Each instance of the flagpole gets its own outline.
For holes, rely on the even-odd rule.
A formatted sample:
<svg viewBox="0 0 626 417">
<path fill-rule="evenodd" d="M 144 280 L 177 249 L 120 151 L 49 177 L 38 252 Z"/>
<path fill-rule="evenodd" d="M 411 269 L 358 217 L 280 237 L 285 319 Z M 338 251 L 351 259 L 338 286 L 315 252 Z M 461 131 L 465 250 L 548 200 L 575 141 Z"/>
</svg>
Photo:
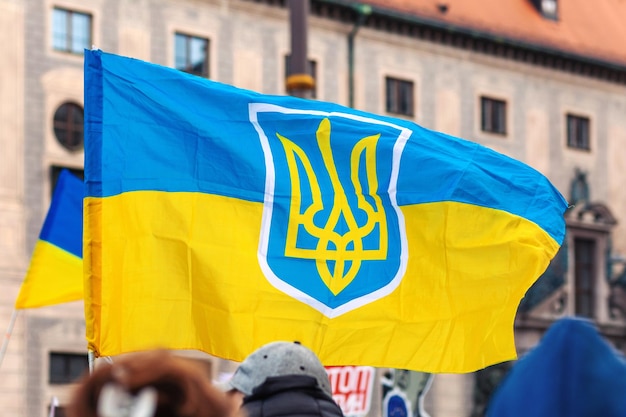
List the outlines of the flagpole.
<svg viewBox="0 0 626 417">
<path fill-rule="evenodd" d="M 315 85 L 315 81 L 309 68 L 307 53 L 307 29 L 308 25 L 307 21 L 309 13 L 309 0 L 288 0 L 287 3 L 289 11 L 290 21 L 291 46 L 289 72 L 286 79 L 286 89 L 289 94 L 297 97 L 310 98 Z"/>
<path fill-rule="evenodd" d="M 18 310 L 14 309 L 11 317 L 9 325 L 5 334 L 5 336 L 3 342 L 2 347 L 0 350 L 0 369 L 2 365 L 2 364 L 8 345 L 14 326 L 18 314 Z"/>
<path fill-rule="evenodd" d="M 53 396 L 51 400 L 50 406 L 49 417 L 55 417 L 56 413 L 56 410 L 59 405 L 59 402 L 58 397 L 54 396 Z"/>
<path fill-rule="evenodd" d="M 94 370 L 95 366 L 95 353 L 93 350 L 89 349 L 88 352 L 88 357 L 89 373 L 92 374 Z"/>
</svg>

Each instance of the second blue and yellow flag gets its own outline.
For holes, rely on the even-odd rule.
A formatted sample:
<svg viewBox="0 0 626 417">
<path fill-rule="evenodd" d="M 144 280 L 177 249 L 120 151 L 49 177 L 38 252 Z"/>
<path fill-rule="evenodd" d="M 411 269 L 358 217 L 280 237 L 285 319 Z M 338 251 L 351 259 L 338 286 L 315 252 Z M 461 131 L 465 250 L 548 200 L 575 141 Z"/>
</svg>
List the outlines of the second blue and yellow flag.
<svg viewBox="0 0 626 417">
<path fill-rule="evenodd" d="M 542 274 L 563 241 L 565 200 L 543 175 L 524 164 L 479 145 L 422 128 L 412 122 L 366 113 L 334 104 L 282 96 L 268 96 L 236 88 L 149 63 L 96 51 L 85 51 L 86 160 L 85 239 L 84 244 L 87 335 L 89 347 L 102 356 L 152 348 L 196 349 L 237 362 L 265 342 L 296 339 L 316 352 L 325 365 L 365 365 L 435 372 L 467 372 L 516 357 L 512 324 L 519 302 L 533 282 Z"/>
<path fill-rule="evenodd" d="M 15 305 L 16 309 L 34 308 L 81 300 L 83 296 L 83 266 L 82 255 L 83 235 L 82 231 L 83 219 L 83 201 L 84 187 L 82 181 L 76 177 L 68 170 L 64 169 L 60 172 L 46 217 L 32 255 L 27 273 L 21 286 Z"/>
</svg>

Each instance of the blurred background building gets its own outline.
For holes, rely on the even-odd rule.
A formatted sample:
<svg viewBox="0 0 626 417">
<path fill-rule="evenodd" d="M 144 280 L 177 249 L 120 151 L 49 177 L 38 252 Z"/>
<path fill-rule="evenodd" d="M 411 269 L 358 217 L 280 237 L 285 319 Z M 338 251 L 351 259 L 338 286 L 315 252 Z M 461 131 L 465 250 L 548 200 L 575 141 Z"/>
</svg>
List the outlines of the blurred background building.
<svg viewBox="0 0 626 417">
<path fill-rule="evenodd" d="M 515 323 L 517 348 L 521 356 L 535 345 L 552 322 L 566 315 L 579 315 L 593 319 L 604 336 L 619 350 L 626 351 L 626 107 L 626 2 L 620 0 L 371 0 L 310 0 L 308 27 L 309 72 L 316 82 L 311 97 L 376 113 L 411 119 L 426 127 L 474 141 L 529 164 L 550 178 L 572 205 L 567 214 L 567 240 L 549 268 L 522 300 Z M 211 79 L 268 94 L 284 94 L 290 51 L 289 9 L 286 0 L 0 0 L 0 326 L 7 326 L 60 169 L 67 166 L 80 176 L 83 168 L 83 49 L 93 47 L 171 67 Z M 65 404 L 74 380 L 87 366 L 82 303 L 78 302 L 20 312 L 0 372 L 0 410 L 6 416 L 45 417 L 53 396 Z M 512 363 L 506 363 L 467 375 L 435 375 L 424 399 L 424 409 L 433 417 L 481 416 L 490 395 Z M 384 416 L 382 392 L 402 383 L 403 373 L 378 370 L 369 416 Z M 205 364 L 214 378 L 234 365 L 189 351 L 189 355 Z"/>
</svg>

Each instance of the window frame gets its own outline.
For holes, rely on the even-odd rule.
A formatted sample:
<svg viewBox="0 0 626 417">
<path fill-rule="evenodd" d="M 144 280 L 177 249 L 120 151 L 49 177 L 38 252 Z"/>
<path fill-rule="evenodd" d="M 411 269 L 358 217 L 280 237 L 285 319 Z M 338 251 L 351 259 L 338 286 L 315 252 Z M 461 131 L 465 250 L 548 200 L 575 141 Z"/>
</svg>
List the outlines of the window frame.
<svg viewBox="0 0 626 417">
<path fill-rule="evenodd" d="M 48 385 L 63 385 L 76 383 L 79 377 L 80 377 L 87 371 L 89 366 L 87 354 L 62 351 L 50 351 L 48 355 Z M 63 370 L 62 375 L 57 375 L 53 370 L 53 362 L 55 362 L 55 358 L 63 359 Z M 72 365 L 77 363 L 72 361 L 79 359 L 84 361 L 83 365 L 81 368 L 80 372 L 73 372 Z"/>
<path fill-rule="evenodd" d="M 508 132 L 508 127 L 507 100 L 506 100 L 483 94 L 479 96 L 480 114 L 480 121 L 481 131 L 487 133 L 502 136 L 507 136 Z"/>
<path fill-rule="evenodd" d="M 52 117 L 52 127 L 54 136 L 58 144 L 69 152 L 79 152 L 84 150 L 84 107 L 80 104 L 71 100 L 66 100 L 59 104 L 56 108 Z M 81 133 L 80 143 L 72 145 L 70 139 L 66 138 L 71 143 L 64 143 L 57 133 L 57 129 L 64 129 L 66 135 L 73 135 L 77 133 Z M 67 115 L 65 120 L 57 120 L 57 115 L 63 106 L 67 106 Z M 73 120 L 74 112 L 78 110 L 81 112 L 80 118 L 82 119 L 81 123 L 75 123 Z"/>
<path fill-rule="evenodd" d="M 385 111 L 390 114 L 414 118 L 416 113 L 415 86 L 415 82 L 412 80 L 386 75 L 384 79 L 385 97 Z M 402 103 L 404 97 L 410 99 L 408 105 L 404 105 L 407 103 Z M 410 93 L 403 92 L 403 88 L 408 88 Z M 403 108 L 408 106 L 408 109 Z"/>
<path fill-rule="evenodd" d="M 211 59 L 210 55 L 211 51 L 211 40 L 209 37 L 197 35 L 182 31 L 175 30 L 173 34 L 174 36 L 173 48 L 174 60 L 173 65 L 175 69 L 190 74 L 204 78 L 210 79 L 211 75 L 210 67 Z M 198 40 L 206 42 L 203 65 L 205 69 L 205 72 L 198 72 L 189 70 L 189 68 L 193 69 L 193 62 L 191 61 L 192 49 L 192 43 L 194 40 Z M 178 43 L 177 41 L 178 37 L 183 37 L 185 41 L 185 49 L 184 53 L 185 67 L 178 67 Z"/>
<path fill-rule="evenodd" d="M 94 36 L 94 17 L 92 13 L 59 6 L 54 6 L 52 9 L 51 20 L 51 28 L 52 32 L 51 45 L 53 51 L 63 53 L 74 55 L 84 55 L 84 49 L 92 48 Z M 73 17 L 74 15 L 88 17 L 88 39 L 78 50 L 74 50 L 73 46 L 76 36 Z M 56 44 L 57 27 L 55 24 L 55 16 L 57 12 L 62 12 L 65 16 L 65 26 L 63 29 L 64 38 L 62 47 Z"/>
<path fill-rule="evenodd" d="M 577 240 L 591 240 L 595 242 L 594 253 L 594 263 L 591 270 L 593 283 L 591 298 L 592 319 L 598 322 L 609 322 L 609 312 L 608 303 L 609 289 L 608 280 L 603 278 L 607 276 L 607 266 L 608 262 L 606 257 L 609 250 L 612 225 L 601 223 L 609 218 L 603 219 L 600 224 L 591 224 L 588 217 L 596 215 L 595 211 L 585 209 L 583 204 L 578 204 L 565 214 L 567 227 L 566 233 L 568 257 L 567 285 L 568 300 L 566 310 L 566 314 L 576 315 L 581 310 L 577 303 L 577 298 L 580 291 L 577 287 L 577 265 L 580 261 L 576 257 L 576 249 L 575 244 Z"/>
<path fill-rule="evenodd" d="M 597 287 L 598 254 L 598 239 L 588 236 L 583 236 L 577 235 L 572 238 L 574 245 L 573 246 L 574 258 L 573 278 L 574 291 L 573 295 L 574 301 L 574 311 L 577 316 L 585 317 L 591 319 L 595 319 L 597 315 L 596 311 L 597 299 Z"/>
<path fill-rule="evenodd" d="M 566 144 L 568 148 L 577 150 L 591 152 L 591 117 L 571 112 L 567 112 L 565 115 L 565 128 Z"/>
</svg>

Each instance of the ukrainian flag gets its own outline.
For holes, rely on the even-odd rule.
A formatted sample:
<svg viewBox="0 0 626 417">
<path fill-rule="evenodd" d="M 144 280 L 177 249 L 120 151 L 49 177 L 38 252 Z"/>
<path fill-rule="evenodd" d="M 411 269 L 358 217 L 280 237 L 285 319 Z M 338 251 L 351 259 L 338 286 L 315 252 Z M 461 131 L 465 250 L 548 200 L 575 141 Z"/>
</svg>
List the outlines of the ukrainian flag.
<svg viewBox="0 0 626 417">
<path fill-rule="evenodd" d="M 33 252 L 28 270 L 15 303 L 15 308 L 19 309 L 39 307 L 80 300 L 83 296 L 82 226 L 83 222 L 83 197 L 84 189 L 82 181 L 64 169 L 60 173 L 46 218 Z"/>
<path fill-rule="evenodd" d="M 512 325 L 521 297 L 547 267 L 563 240 L 565 200 L 543 175 L 524 164 L 479 145 L 422 128 L 412 122 L 366 113 L 334 104 L 280 96 L 269 96 L 239 89 L 152 64 L 97 51 L 85 51 L 85 109 L 86 113 L 85 288 L 88 347 L 103 356 L 158 347 L 200 350 L 238 362 L 257 347 L 274 340 L 298 340 L 315 351 L 325 365 L 365 365 L 433 372 L 467 372 L 516 357 Z"/>
</svg>

